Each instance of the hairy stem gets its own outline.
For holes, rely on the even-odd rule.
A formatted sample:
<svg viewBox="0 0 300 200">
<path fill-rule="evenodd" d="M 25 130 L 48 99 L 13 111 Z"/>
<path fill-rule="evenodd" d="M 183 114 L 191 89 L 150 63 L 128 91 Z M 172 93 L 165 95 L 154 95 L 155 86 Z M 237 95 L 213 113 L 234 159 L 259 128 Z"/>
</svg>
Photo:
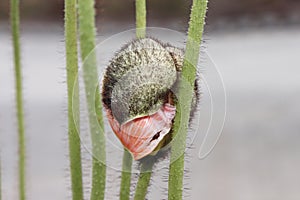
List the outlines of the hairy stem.
<svg viewBox="0 0 300 200">
<path fill-rule="evenodd" d="M 67 80 L 68 102 L 68 131 L 69 151 L 70 165 L 71 177 L 72 199 L 75 200 L 83 200 L 82 170 L 81 153 L 81 149 L 79 133 L 79 127 L 76 127 L 75 121 L 79 122 L 79 101 L 78 76 L 78 62 L 77 39 L 77 17 L 76 0 L 65 0 L 65 37 L 66 59 Z"/>
<path fill-rule="evenodd" d="M 138 181 L 137 186 L 135 193 L 134 200 L 144 200 L 146 197 L 147 191 L 150 181 L 152 173 L 152 169 L 154 164 L 154 159 L 150 158 L 149 159 L 149 160 L 142 163 L 141 166 L 140 173 Z"/>
<path fill-rule="evenodd" d="M 136 0 L 136 5 L 135 3 L 136 9 L 136 25 L 137 33 L 136 31 L 137 38 L 144 38 L 146 35 L 146 0 Z"/>
<path fill-rule="evenodd" d="M 120 196 L 120 200 L 129 200 L 130 198 L 130 191 L 131 177 L 132 157 L 129 152 L 125 149 L 124 148 L 123 161 L 122 172 L 121 181 Z M 136 37 L 139 38 L 144 38 L 146 35 L 146 0 L 136 0 Z"/>
<path fill-rule="evenodd" d="M 102 107 L 99 88 L 98 83 L 98 76 L 96 60 L 96 55 L 94 51 L 95 45 L 95 36 L 96 32 L 95 23 L 95 19 L 94 0 L 78 0 L 79 6 L 79 22 L 80 42 L 81 56 L 83 63 L 83 76 L 84 80 L 88 111 L 91 135 L 92 147 L 93 158 L 92 175 L 92 181 L 91 200 L 100 200 L 104 199 L 106 178 L 106 169 L 105 162 L 106 158 L 105 139 L 103 118 Z"/>
<path fill-rule="evenodd" d="M 17 114 L 18 128 L 18 136 L 19 160 L 18 164 L 19 172 L 19 196 L 20 200 L 26 200 L 26 187 L 25 183 L 26 169 L 25 165 L 26 165 L 25 141 L 24 118 L 23 104 L 22 85 L 21 59 L 20 56 L 20 42 L 19 23 L 20 19 L 19 18 L 19 0 L 11 0 L 11 8 L 10 12 L 11 18 L 11 25 L 13 45 L 14 58 L 15 74 L 16 99 Z"/>
<path fill-rule="evenodd" d="M 141 200 L 145 199 L 150 181 L 152 173 L 152 169 L 154 162 L 154 160 L 151 156 L 148 160 L 142 162 L 140 171 L 140 175 L 138 180 L 134 198 L 134 200 Z M 137 38 L 142 38 L 146 37 L 146 0 L 136 0 L 136 34 Z"/>
<path fill-rule="evenodd" d="M 180 102 L 181 109 L 177 109 L 177 113 L 175 118 L 174 127 L 174 134 L 171 152 L 170 164 L 169 181 L 169 187 L 168 200 L 178 200 L 182 199 L 183 184 L 184 164 L 184 153 L 186 146 L 186 141 L 187 131 L 188 127 L 192 101 L 194 84 L 196 76 L 196 71 L 199 58 L 200 48 L 203 32 L 205 22 L 205 18 L 207 7 L 207 0 L 193 0 L 193 4 L 192 6 L 188 32 L 188 36 L 185 55 L 182 73 L 180 82 L 179 86 L 178 97 L 179 104 Z"/>
<path fill-rule="evenodd" d="M 121 181 L 120 196 L 120 200 L 129 200 L 130 198 L 130 193 L 131 177 L 132 159 L 132 157 L 128 150 L 124 149 L 123 159 L 122 170 Z"/>
<path fill-rule="evenodd" d="M 121 181 L 120 196 L 120 200 L 129 200 L 130 196 L 130 191 L 131 173 L 132 161 L 132 157 L 129 152 L 125 149 L 124 150 L 123 161 L 122 172 Z M 136 19 L 136 37 L 139 38 L 144 38 L 146 35 L 146 0 L 137 0 L 135 1 Z"/>
</svg>

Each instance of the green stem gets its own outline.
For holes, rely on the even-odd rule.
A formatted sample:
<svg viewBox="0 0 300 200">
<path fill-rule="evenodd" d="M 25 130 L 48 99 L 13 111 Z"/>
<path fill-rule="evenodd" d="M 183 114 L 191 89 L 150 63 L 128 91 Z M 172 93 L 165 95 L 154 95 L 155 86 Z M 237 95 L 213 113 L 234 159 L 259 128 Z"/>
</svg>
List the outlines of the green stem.
<svg viewBox="0 0 300 200">
<path fill-rule="evenodd" d="M 129 200 L 130 198 L 130 193 L 131 177 L 132 159 L 132 157 L 128 150 L 124 149 L 123 159 L 122 170 L 121 180 L 120 195 L 120 200 Z"/>
<path fill-rule="evenodd" d="M 152 169 L 154 162 L 154 161 L 150 156 L 149 160 L 143 161 L 141 162 L 143 162 L 141 166 L 139 180 L 138 178 L 137 187 L 135 193 L 134 200 L 141 200 L 145 199 L 150 181 L 152 173 Z M 136 34 L 137 38 L 145 38 L 146 36 L 146 0 L 136 0 Z"/>
<path fill-rule="evenodd" d="M 132 161 L 132 157 L 129 152 L 125 149 L 124 148 L 122 172 L 121 181 L 120 196 L 120 200 L 129 200 L 130 196 L 130 191 L 131 173 Z M 144 38 L 146 35 L 146 0 L 136 0 L 136 37 L 139 38 Z"/>
<path fill-rule="evenodd" d="M 172 145 L 170 163 L 169 181 L 169 185 L 168 200 L 178 200 L 182 199 L 183 184 L 184 164 L 184 153 L 186 146 L 186 138 L 190 115 L 194 84 L 196 76 L 196 71 L 199 58 L 200 46 L 202 38 L 205 21 L 205 17 L 207 8 L 207 0 L 194 0 L 191 11 L 191 15 L 189 25 L 188 36 L 184 61 L 181 79 L 179 86 L 178 99 L 181 108 L 176 110 L 177 112 L 174 123 L 174 136 Z"/>
<path fill-rule="evenodd" d="M 98 76 L 96 60 L 96 55 L 94 51 L 95 45 L 95 36 L 96 32 L 95 23 L 95 19 L 94 0 L 78 0 L 79 18 L 80 45 L 81 53 L 81 57 L 84 64 L 83 67 L 83 76 L 85 85 L 85 89 L 87 101 L 89 119 L 91 135 L 92 149 L 93 156 L 92 177 L 92 181 L 91 200 L 99 200 L 104 199 L 106 178 L 106 168 L 105 163 L 106 157 L 105 140 L 102 107 L 99 88 L 98 83 Z"/>
<path fill-rule="evenodd" d="M 129 200 L 130 198 L 130 190 L 131 176 L 132 158 L 131 154 L 125 149 L 124 148 L 123 161 L 122 172 L 121 181 L 120 196 L 120 200 Z M 136 0 L 136 37 L 139 38 L 144 38 L 146 35 L 146 0 Z M 140 188 L 140 186 L 137 187 Z"/>
<path fill-rule="evenodd" d="M 11 21 L 12 35 L 13 43 L 14 59 L 15 73 L 16 95 L 17 118 L 18 122 L 18 132 L 19 154 L 19 196 L 20 200 L 26 200 L 26 194 L 25 177 L 26 171 L 25 167 L 26 163 L 25 152 L 25 141 L 24 118 L 23 104 L 22 85 L 22 74 L 21 69 L 20 46 L 20 42 L 19 23 L 20 19 L 19 18 L 19 0 L 11 0 Z"/>
<path fill-rule="evenodd" d="M 82 170 L 81 155 L 81 149 L 79 133 L 79 127 L 76 127 L 75 121 L 79 121 L 79 99 L 78 78 L 77 80 L 78 72 L 78 62 L 77 39 L 77 19 L 76 0 L 65 0 L 65 35 L 66 61 L 67 79 L 68 101 L 68 130 L 69 150 L 70 164 L 71 178 L 72 198 L 74 200 L 83 200 Z"/>
<path fill-rule="evenodd" d="M 149 161 L 143 162 L 141 166 L 141 172 L 138 180 L 137 187 L 135 193 L 134 200 L 144 200 L 146 196 L 148 187 L 149 185 L 152 173 L 152 169 L 154 164 L 154 159 L 150 158 Z"/>
<path fill-rule="evenodd" d="M 144 38 L 146 35 L 146 0 L 136 0 L 136 5 L 135 3 L 136 9 L 136 25 L 137 33 L 136 31 L 137 38 Z"/>
</svg>

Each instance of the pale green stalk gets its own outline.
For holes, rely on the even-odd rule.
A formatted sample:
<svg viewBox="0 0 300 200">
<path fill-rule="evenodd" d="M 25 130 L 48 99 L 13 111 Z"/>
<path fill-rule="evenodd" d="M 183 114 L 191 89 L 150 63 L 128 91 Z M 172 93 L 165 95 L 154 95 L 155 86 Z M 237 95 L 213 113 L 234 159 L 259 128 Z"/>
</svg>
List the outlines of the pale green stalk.
<svg viewBox="0 0 300 200">
<path fill-rule="evenodd" d="M 146 197 L 147 191 L 150 181 L 152 173 L 152 169 L 155 161 L 154 159 L 156 158 L 150 158 L 149 160 L 142 163 L 141 166 L 140 173 L 138 181 L 137 186 L 135 193 L 134 200 L 144 200 Z"/>
<path fill-rule="evenodd" d="M 18 137 L 19 159 L 18 163 L 19 175 L 19 200 L 26 200 L 26 185 L 25 181 L 26 173 L 26 169 L 25 164 L 26 166 L 25 140 L 24 117 L 23 105 L 22 84 L 21 60 L 20 55 L 20 42 L 19 23 L 20 19 L 19 18 L 19 0 L 11 0 L 10 10 L 11 20 L 11 26 L 13 45 L 14 58 L 15 76 L 16 98 L 17 117 L 18 125 Z"/>
<path fill-rule="evenodd" d="M 120 196 L 120 200 L 129 200 L 130 198 L 130 191 L 131 177 L 132 157 L 129 152 L 125 149 L 124 150 L 123 161 L 122 172 L 121 181 Z M 136 0 L 136 37 L 139 38 L 144 38 L 146 35 L 146 0 Z M 143 181 L 144 180 L 146 176 L 142 174 L 141 173 L 141 177 L 143 177 Z M 142 188 L 139 186 L 140 180 L 137 186 L 139 188 Z M 139 189 L 138 193 L 140 193 L 140 189 Z M 149 176 L 149 174 L 146 175 Z M 151 172 L 150 175 L 151 177 Z"/>
<path fill-rule="evenodd" d="M 132 161 L 132 157 L 129 152 L 125 149 L 124 150 L 123 161 L 122 172 L 121 181 L 120 196 L 120 200 L 129 200 L 130 196 L 131 173 Z M 139 38 L 144 38 L 146 35 L 146 0 L 136 0 L 136 37 Z"/>
<path fill-rule="evenodd" d="M 176 109 L 177 111 L 174 124 L 174 137 L 172 145 L 170 163 L 169 181 L 169 185 L 168 200 L 182 200 L 183 185 L 184 163 L 184 153 L 186 146 L 186 139 L 189 122 L 193 92 L 194 84 L 196 76 L 196 71 L 199 58 L 200 48 L 203 32 L 205 22 L 205 18 L 207 7 L 207 0 L 193 0 L 193 4 L 192 6 L 188 32 L 188 36 L 185 55 L 181 79 L 179 86 L 178 99 L 180 105 L 180 109 Z"/>
<path fill-rule="evenodd" d="M 146 35 L 146 0 L 136 0 L 135 7 L 136 5 L 136 25 L 137 33 L 136 31 L 137 38 L 144 38 Z"/>
<path fill-rule="evenodd" d="M 122 170 L 121 180 L 120 195 L 120 200 L 129 200 L 130 198 L 130 193 L 131 177 L 132 159 L 132 157 L 128 150 L 124 149 L 123 159 Z"/>
<path fill-rule="evenodd" d="M 83 67 L 83 74 L 88 110 L 89 121 L 91 134 L 92 150 L 93 157 L 92 172 L 92 181 L 91 200 L 100 200 L 104 199 L 105 192 L 106 174 L 106 169 L 105 162 L 106 158 L 105 139 L 103 117 L 99 86 L 98 85 L 98 76 L 96 59 L 96 55 L 94 51 L 95 45 L 95 36 L 96 32 L 95 23 L 95 17 L 94 0 L 78 0 L 79 18 L 80 45 L 81 53 L 81 57 L 84 64 Z"/>
<path fill-rule="evenodd" d="M 79 122 L 79 101 L 78 76 L 78 67 L 77 34 L 77 8 L 76 10 L 77 0 L 65 0 L 65 37 L 66 59 L 67 80 L 68 100 L 68 130 L 69 152 L 70 166 L 71 178 L 72 200 L 83 200 L 82 169 L 81 153 L 81 149 L 79 133 L 79 126 L 76 127 L 75 121 Z"/>
</svg>

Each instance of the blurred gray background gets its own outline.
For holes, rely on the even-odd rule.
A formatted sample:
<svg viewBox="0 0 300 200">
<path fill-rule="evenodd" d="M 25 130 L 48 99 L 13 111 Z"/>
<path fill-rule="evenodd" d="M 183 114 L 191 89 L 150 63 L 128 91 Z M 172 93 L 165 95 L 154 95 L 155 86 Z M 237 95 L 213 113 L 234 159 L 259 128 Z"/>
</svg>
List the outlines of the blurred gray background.
<svg viewBox="0 0 300 200">
<path fill-rule="evenodd" d="M 210 7 L 208 14 L 208 22 L 229 21 L 234 23 L 247 20 L 254 19 L 261 22 L 265 20 L 274 23 L 286 23 L 286 21 L 297 23 L 299 16 L 300 2 L 297 0 L 245 0 L 241 1 L 237 0 L 229 0 L 225 1 L 217 0 L 213 0 L 208 2 Z M 63 16 L 63 0 L 42 1 L 36 0 L 23 0 L 21 3 L 21 15 L 23 20 L 60 20 Z M 174 19 L 187 20 L 190 6 L 191 4 L 191 0 L 149 0 L 147 3 L 149 20 L 158 19 L 156 20 L 169 19 Z M 112 0 L 108 1 L 100 0 L 96 0 L 96 4 L 97 14 L 100 21 L 103 21 L 111 19 L 126 21 L 134 19 L 134 0 Z M 0 17 L 4 19 L 8 16 L 9 5 L 9 1 L 5 0 L 0 0 Z"/>
<path fill-rule="evenodd" d="M 227 99 L 227 117 L 220 140 L 210 155 L 201 161 L 198 157 L 202 136 L 196 138 L 193 149 L 189 153 L 190 178 L 187 182 L 190 189 L 186 199 L 225 200 L 298 200 L 300 196 L 300 122 L 300 63 L 299 59 L 300 45 L 300 0 L 247 0 L 243 1 L 233 0 L 211 0 L 209 7 L 204 45 L 222 75 L 226 89 Z M 65 67 L 63 17 L 63 0 L 50 1 L 24 0 L 21 4 L 21 23 L 22 59 L 24 83 L 24 99 L 25 103 L 28 165 L 28 199 L 37 200 L 59 200 L 70 199 L 66 137 L 67 133 Z M 14 86 L 11 39 L 8 21 L 8 1 L 0 0 L 0 145 L 3 180 L 3 200 L 17 199 L 17 133 L 14 103 Z M 134 27 L 134 0 L 119 0 L 97 1 L 97 13 L 98 41 L 120 32 Z M 148 26 L 155 26 L 173 29 L 182 32 L 186 31 L 191 1 L 177 0 L 150 0 L 148 4 Z M 166 184 L 160 176 L 156 176 L 148 199 L 165 199 Z M 118 173 L 109 168 L 110 178 L 107 199 L 117 199 L 118 187 L 113 185 L 117 180 Z M 83 150 L 85 161 L 85 174 L 89 176 L 89 154 Z M 207 113 L 205 97 L 200 106 L 200 112 Z M 86 192 L 90 189 L 86 179 Z"/>
</svg>

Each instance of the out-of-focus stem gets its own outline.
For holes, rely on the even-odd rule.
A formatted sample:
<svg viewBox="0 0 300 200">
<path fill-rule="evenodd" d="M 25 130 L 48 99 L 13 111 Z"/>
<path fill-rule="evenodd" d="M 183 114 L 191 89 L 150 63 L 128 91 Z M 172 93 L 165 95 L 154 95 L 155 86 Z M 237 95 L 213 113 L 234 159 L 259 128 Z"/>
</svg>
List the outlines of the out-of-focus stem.
<svg viewBox="0 0 300 200">
<path fill-rule="evenodd" d="M 144 38 L 146 35 L 146 0 L 136 0 L 136 27 L 137 31 L 136 34 L 138 38 Z"/>
<path fill-rule="evenodd" d="M 95 37 L 96 33 L 95 22 L 95 8 L 94 10 L 95 0 L 78 0 L 79 18 L 80 47 L 81 51 L 81 58 L 83 62 L 83 76 L 84 80 L 88 111 L 89 121 L 91 134 L 92 150 L 93 157 L 92 172 L 92 181 L 91 200 L 103 200 L 105 195 L 106 175 L 106 168 L 105 164 L 106 156 L 106 144 L 105 139 L 103 117 L 99 86 L 98 85 L 98 75 L 97 68 L 96 55 L 94 51 L 95 45 Z"/>
<path fill-rule="evenodd" d="M 23 104 L 22 85 L 22 77 L 21 64 L 20 49 L 20 45 L 19 20 L 20 22 L 19 15 L 19 0 L 11 0 L 10 10 L 11 20 L 11 26 L 13 46 L 14 58 L 15 76 L 16 98 L 17 117 L 18 125 L 18 137 L 19 159 L 18 165 L 19 171 L 19 196 L 20 200 L 26 200 L 26 182 L 25 184 L 26 169 L 25 165 L 26 165 L 25 141 L 24 118 Z"/>
</svg>

